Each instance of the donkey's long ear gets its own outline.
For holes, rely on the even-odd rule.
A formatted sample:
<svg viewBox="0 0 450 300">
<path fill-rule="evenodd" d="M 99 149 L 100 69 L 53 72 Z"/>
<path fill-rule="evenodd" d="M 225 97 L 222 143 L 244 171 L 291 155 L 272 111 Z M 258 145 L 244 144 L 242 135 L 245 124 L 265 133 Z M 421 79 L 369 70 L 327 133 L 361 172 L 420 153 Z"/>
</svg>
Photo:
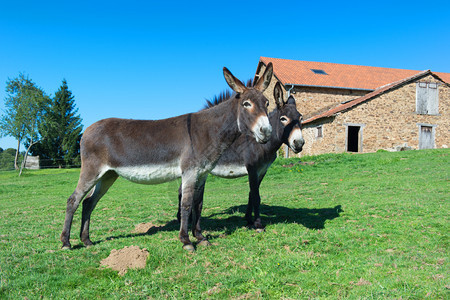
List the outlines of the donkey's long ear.
<svg viewBox="0 0 450 300">
<path fill-rule="evenodd" d="M 295 99 L 291 94 L 287 100 L 286 104 L 294 104 L 294 105 L 296 104 Z"/>
<path fill-rule="evenodd" d="M 254 86 L 255 88 L 256 89 L 262 92 L 266 91 L 265 90 L 269 85 L 272 78 L 273 70 L 273 66 L 271 62 L 270 61 L 266 68 L 264 73 L 263 74 L 258 80 Z"/>
<path fill-rule="evenodd" d="M 282 108 L 284 104 L 283 97 L 283 93 L 280 82 L 278 80 L 275 86 L 273 93 L 275 101 L 276 104 L 278 109 L 280 109 Z"/>
<path fill-rule="evenodd" d="M 232 90 L 238 93 L 242 93 L 247 89 L 243 83 L 235 77 L 234 76 L 225 66 L 223 69 L 223 71 L 225 79 Z"/>
</svg>

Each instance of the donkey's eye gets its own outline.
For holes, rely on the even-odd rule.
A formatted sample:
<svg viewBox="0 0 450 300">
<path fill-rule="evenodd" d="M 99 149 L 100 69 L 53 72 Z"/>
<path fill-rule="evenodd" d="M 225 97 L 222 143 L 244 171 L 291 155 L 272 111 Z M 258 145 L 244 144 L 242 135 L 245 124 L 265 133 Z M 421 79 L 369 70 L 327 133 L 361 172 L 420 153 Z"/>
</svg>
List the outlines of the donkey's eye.
<svg viewBox="0 0 450 300">
<path fill-rule="evenodd" d="M 269 107 L 269 101 L 266 101 L 266 107 Z"/>
<path fill-rule="evenodd" d="M 288 118 L 284 117 L 286 116 L 282 116 L 281 115 L 280 120 L 282 123 L 287 123 L 288 122 Z"/>
<path fill-rule="evenodd" d="M 251 102 L 247 100 L 248 101 L 244 101 L 243 104 L 244 107 L 248 108 L 252 107 L 252 106 Z"/>
</svg>

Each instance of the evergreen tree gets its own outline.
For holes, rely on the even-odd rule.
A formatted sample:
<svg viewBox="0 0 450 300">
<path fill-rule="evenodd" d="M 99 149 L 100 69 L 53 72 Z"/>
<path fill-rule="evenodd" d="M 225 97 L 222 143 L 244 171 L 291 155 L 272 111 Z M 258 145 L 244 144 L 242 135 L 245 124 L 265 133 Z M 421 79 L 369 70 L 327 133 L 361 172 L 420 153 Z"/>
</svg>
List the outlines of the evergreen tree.
<svg viewBox="0 0 450 300">
<path fill-rule="evenodd" d="M 16 150 L 11 148 L 9 148 L 0 152 L 0 170 L 14 170 L 14 162 Z"/>
<path fill-rule="evenodd" d="M 78 114 L 78 110 L 75 105 L 74 97 L 68 88 L 67 81 L 63 80 L 59 89 L 56 93 L 40 125 L 39 130 L 42 137 L 41 143 L 37 144 L 33 149 L 32 154 L 40 156 L 41 161 L 41 165 L 64 167 L 76 165 L 80 164 L 79 152 L 82 127 L 81 122 L 82 120 Z"/>
</svg>

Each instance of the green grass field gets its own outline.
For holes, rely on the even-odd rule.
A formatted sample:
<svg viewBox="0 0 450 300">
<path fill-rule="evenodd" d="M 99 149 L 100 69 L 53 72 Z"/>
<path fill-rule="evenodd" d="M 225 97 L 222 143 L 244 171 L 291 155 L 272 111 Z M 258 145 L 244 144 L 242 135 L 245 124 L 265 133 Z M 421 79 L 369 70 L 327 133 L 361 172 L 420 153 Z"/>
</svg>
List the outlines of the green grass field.
<svg viewBox="0 0 450 300">
<path fill-rule="evenodd" d="M 15 172 L 0 172 L 0 299 L 96 299 L 113 298 L 122 299 L 163 298 L 179 299 L 192 298 L 225 299 L 384 298 L 421 299 L 426 297 L 449 299 L 449 248 L 450 150 L 443 149 L 389 153 L 324 155 L 299 159 L 277 160 L 269 171 L 261 186 L 262 206 L 261 210 L 266 232 L 260 233 L 245 228 L 244 215 L 248 192 L 247 178 L 231 180 L 210 177 L 206 186 L 202 225 L 211 242 L 212 247 L 199 247 L 192 255 L 183 250 L 178 239 L 178 225 L 176 220 L 178 182 L 149 186 L 135 184 L 119 179 L 99 203 L 92 216 L 91 239 L 97 244 L 85 249 L 78 238 L 81 214 L 81 206 L 75 216 L 71 238 L 73 250 L 61 250 L 60 236 L 68 196 L 72 193 L 78 179 L 79 169 L 27 171 L 20 179 Z M 150 253 L 145 269 L 131 270 L 123 276 L 100 266 L 100 261 L 108 256 L 112 250 L 132 245 L 147 248 Z M 133 233 L 135 225 L 149 221 L 160 226 L 146 234 Z"/>
</svg>

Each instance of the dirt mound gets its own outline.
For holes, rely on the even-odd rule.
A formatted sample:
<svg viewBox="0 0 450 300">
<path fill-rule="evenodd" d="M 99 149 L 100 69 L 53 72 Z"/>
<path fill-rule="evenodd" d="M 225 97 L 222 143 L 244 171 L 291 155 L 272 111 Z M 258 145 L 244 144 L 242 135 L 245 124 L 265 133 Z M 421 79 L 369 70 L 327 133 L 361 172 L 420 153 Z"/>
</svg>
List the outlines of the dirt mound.
<svg viewBox="0 0 450 300">
<path fill-rule="evenodd" d="M 156 227 L 156 225 L 150 222 L 146 223 L 141 223 L 136 225 L 134 230 L 132 231 L 135 233 L 147 233 L 151 228 Z"/>
<path fill-rule="evenodd" d="M 127 247 L 127 246 L 119 250 L 113 249 L 110 254 L 107 258 L 102 260 L 101 263 L 102 266 L 108 267 L 114 270 L 119 271 L 119 275 L 123 275 L 130 269 L 141 269 L 146 266 L 146 262 L 149 252 L 145 248 L 141 250 L 138 246 L 133 246 Z"/>
</svg>

